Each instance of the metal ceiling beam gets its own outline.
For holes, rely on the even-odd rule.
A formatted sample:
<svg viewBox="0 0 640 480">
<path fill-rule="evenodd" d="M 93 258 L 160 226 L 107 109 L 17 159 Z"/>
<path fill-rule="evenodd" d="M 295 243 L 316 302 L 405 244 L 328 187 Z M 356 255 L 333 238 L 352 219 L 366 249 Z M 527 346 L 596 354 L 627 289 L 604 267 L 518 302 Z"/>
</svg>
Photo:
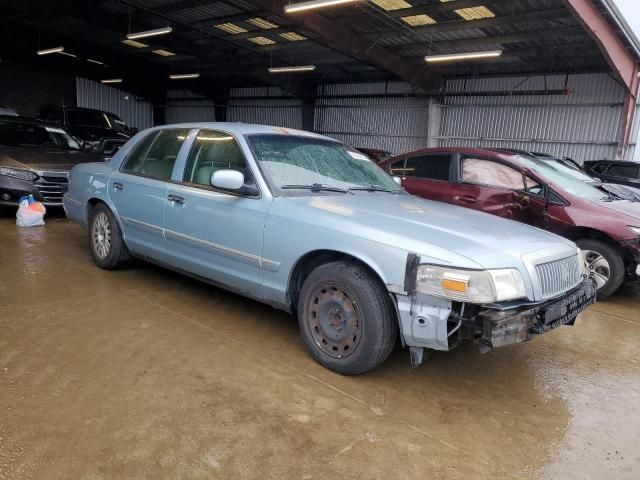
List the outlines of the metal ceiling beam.
<svg viewBox="0 0 640 480">
<path fill-rule="evenodd" d="M 564 0 L 564 2 L 599 47 L 615 75 L 622 83 L 626 90 L 625 101 L 622 114 L 622 120 L 618 136 L 619 144 L 619 154 L 623 155 L 630 142 L 632 122 L 636 107 L 639 83 L 639 77 L 640 69 L 638 65 L 638 59 L 628 50 L 620 37 L 615 30 L 602 15 L 591 0 Z"/>
<path fill-rule="evenodd" d="M 440 76 L 431 74 L 423 63 L 413 63 L 385 48 L 377 45 L 330 20 L 316 13 L 297 13 L 286 16 L 292 21 L 302 26 L 303 29 L 314 32 L 317 36 L 316 41 L 339 52 L 368 63 L 395 75 L 405 81 L 426 91 L 438 91 L 443 87 L 444 81 Z M 285 6 L 289 3 L 285 0 L 254 0 L 254 3 L 262 8 L 267 12 L 283 12 Z"/>
</svg>

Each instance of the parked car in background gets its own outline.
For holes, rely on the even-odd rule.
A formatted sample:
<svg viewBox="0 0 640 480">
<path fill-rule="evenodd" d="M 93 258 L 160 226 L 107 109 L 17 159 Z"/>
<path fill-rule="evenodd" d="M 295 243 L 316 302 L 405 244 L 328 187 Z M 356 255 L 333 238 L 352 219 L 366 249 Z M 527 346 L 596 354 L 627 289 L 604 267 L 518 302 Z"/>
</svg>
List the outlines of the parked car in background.
<svg viewBox="0 0 640 480">
<path fill-rule="evenodd" d="M 572 241 L 531 227 L 470 210 L 412 197 L 365 155 L 334 140 L 312 133 L 274 127 L 231 123 L 200 123 L 157 127 L 138 134 L 107 163 L 78 165 L 72 169 L 64 204 L 67 215 L 88 229 L 89 247 L 95 263 L 106 270 L 125 266 L 133 256 L 146 259 L 297 314 L 303 341 L 318 363 L 343 374 L 357 374 L 375 367 L 387 358 L 399 338 L 410 350 L 413 365 L 421 363 L 424 348 L 451 350 L 461 342 L 476 340 L 484 350 L 527 340 L 554 327 L 573 323 L 577 314 L 595 300 L 595 286 L 587 276 L 583 256 Z"/>
<path fill-rule="evenodd" d="M 68 171 L 74 166 L 81 163 L 102 161 L 102 157 L 95 153 L 84 152 L 76 140 L 61 128 L 44 124 L 32 118 L 16 116 L 0 116 L 0 205 L 17 206 L 20 197 L 31 194 L 37 200 L 48 206 L 62 206 L 62 195 L 66 192 Z"/>
<path fill-rule="evenodd" d="M 356 147 L 356 151 L 357 150 L 365 154 L 375 162 L 378 163 L 389 158 L 394 155 L 392 153 L 381 149 L 368 148 L 362 147 Z"/>
<path fill-rule="evenodd" d="M 408 192 L 423 197 L 490 213 L 545 229 L 575 241 L 585 253 L 589 267 L 597 283 L 599 298 L 604 299 L 616 291 L 626 278 L 636 280 L 640 274 L 640 204 L 620 198 L 591 185 L 535 157 L 498 150 L 455 148 L 431 148 L 408 153 L 389 159 L 381 164 L 388 172 L 401 177 L 403 185 Z"/>
<path fill-rule="evenodd" d="M 605 182 L 631 186 L 631 187 L 640 188 L 640 163 L 631 161 L 613 160 L 601 160 L 597 161 L 585 161 L 585 172 L 590 175 L 598 178 Z"/>
<path fill-rule="evenodd" d="M 13 109 L 9 107 L 3 106 L 0 105 L 0 116 L 18 116 L 18 113 Z"/>
<path fill-rule="evenodd" d="M 85 108 L 56 105 L 45 105 L 39 109 L 38 119 L 57 125 L 66 130 L 78 140 L 84 149 L 96 151 L 112 150 L 115 154 L 114 146 L 118 148 L 122 145 L 135 133 L 135 129 L 130 128 L 115 114 L 104 111 Z"/>
</svg>

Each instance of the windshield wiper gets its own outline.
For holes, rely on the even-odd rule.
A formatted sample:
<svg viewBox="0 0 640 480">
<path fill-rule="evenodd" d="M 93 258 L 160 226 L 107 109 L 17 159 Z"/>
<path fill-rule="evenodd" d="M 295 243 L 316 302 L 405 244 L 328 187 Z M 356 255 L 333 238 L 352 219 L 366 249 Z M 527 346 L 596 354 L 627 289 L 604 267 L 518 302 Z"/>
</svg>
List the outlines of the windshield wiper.
<svg viewBox="0 0 640 480">
<path fill-rule="evenodd" d="M 398 190 L 394 191 L 385 187 L 384 187 L 377 185 L 370 185 L 368 186 L 364 186 L 350 187 L 349 190 L 353 190 L 374 191 L 393 193 L 398 193 Z"/>
<path fill-rule="evenodd" d="M 286 189 L 305 189 L 309 190 L 313 192 L 327 191 L 343 193 L 349 193 L 354 194 L 348 190 L 337 187 L 330 186 L 317 183 L 314 183 L 309 185 L 300 185 L 294 184 L 284 185 L 279 188 Z"/>
</svg>

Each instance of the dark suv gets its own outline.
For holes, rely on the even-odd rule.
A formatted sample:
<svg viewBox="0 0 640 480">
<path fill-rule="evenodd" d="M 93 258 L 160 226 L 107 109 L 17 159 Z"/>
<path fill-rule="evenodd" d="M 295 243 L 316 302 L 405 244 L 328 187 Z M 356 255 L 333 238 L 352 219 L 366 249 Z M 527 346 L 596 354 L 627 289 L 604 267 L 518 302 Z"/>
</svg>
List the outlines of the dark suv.
<svg viewBox="0 0 640 480">
<path fill-rule="evenodd" d="M 640 163 L 631 161 L 613 160 L 600 160 L 598 161 L 586 161 L 584 167 L 585 171 L 590 175 L 598 178 L 605 182 L 614 183 L 640 188 Z"/>
<path fill-rule="evenodd" d="M 86 150 L 98 150 L 103 142 L 107 141 L 111 144 L 116 143 L 122 145 L 137 131 L 128 127 L 117 115 L 104 111 L 85 108 L 54 105 L 45 105 L 39 109 L 38 118 L 51 124 L 59 125 L 76 138 Z"/>
</svg>

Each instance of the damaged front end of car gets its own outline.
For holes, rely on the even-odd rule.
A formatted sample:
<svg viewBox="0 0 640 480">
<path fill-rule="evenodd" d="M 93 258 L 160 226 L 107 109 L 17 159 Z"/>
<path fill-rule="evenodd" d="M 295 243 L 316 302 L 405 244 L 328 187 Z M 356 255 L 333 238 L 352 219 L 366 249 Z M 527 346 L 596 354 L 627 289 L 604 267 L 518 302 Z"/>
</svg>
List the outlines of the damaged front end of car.
<svg viewBox="0 0 640 480">
<path fill-rule="evenodd" d="M 578 314 L 596 301 L 596 287 L 584 266 L 580 251 L 575 256 L 553 261 L 565 263 L 553 266 L 551 272 L 561 280 L 543 278 L 545 270 L 532 268 L 534 272 L 539 271 L 531 281 L 543 283 L 534 287 L 535 292 L 541 292 L 549 286 L 571 285 L 561 293 L 541 300 L 528 298 L 522 275 L 515 269 L 483 270 L 463 270 L 447 267 L 421 264 L 418 255 L 408 255 L 405 279 L 405 295 L 395 295 L 403 345 L 409 347 L 412 365 L 417 366 L 422 363 L 425 352 L 431 350 L 450 351 L 465 341 L 478 343 L 481 354 L 502 346 L 528 341 L 534 337 L 563 325 L 573 325 Z"/>
</svg>

